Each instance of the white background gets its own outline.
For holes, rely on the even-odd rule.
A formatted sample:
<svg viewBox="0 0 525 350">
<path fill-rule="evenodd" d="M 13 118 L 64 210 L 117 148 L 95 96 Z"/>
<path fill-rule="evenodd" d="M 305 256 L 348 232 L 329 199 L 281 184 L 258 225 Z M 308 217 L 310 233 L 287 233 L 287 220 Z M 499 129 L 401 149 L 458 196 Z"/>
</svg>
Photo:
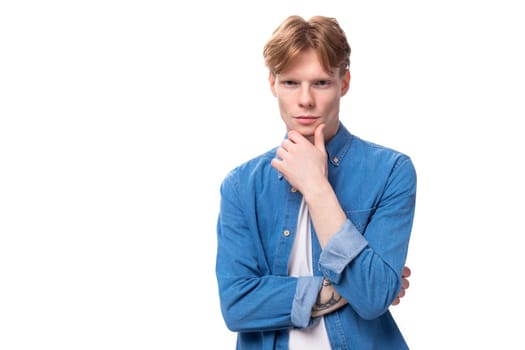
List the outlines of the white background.
<svg viewBox="0 0 525 350">
<path fill-rule="evenodd" d="M 234 334 L 226 329 L 220 314 L 214 270 L 218 187 L 224 175 L 235 165 L 276 145 L 285 134 L 275 101 L 269 92 L 261 53 L 264 42 L 288 14 L 336 16 L 352 45 L 351 91 L 342 101 L 341 121 L 357 136 L 407 152 L 413 159 L 418 172 L 418 200 L 408 262 L 413 271 L 410 290 L 401 305 L 391 309 L 412 349 L 523 349 L 523 233 L 523 138 L 525 62 L 523 12 L 516 1 L 242 1 L 104 1 L 5 1 L 0 4 L 0 349 L 206 349 L 234 349 Z"/>
</svg>

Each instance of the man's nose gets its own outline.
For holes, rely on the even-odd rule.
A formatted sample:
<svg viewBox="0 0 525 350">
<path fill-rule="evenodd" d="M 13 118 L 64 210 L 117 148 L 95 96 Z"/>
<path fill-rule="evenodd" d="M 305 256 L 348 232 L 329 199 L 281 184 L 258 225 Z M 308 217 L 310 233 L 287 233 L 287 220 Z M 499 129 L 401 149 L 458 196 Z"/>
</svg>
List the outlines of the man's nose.
<svg viewBox="0 0 525 350">
<path fill-rule="evenodd" d="M 311 88 L 307 86 L 303 86 L 300 91 L 299 100 L 299 105 L 304 108 L 310 108 L 314 107 L 315 103 L 314 97 L 312 93 Z"/>
</svg>

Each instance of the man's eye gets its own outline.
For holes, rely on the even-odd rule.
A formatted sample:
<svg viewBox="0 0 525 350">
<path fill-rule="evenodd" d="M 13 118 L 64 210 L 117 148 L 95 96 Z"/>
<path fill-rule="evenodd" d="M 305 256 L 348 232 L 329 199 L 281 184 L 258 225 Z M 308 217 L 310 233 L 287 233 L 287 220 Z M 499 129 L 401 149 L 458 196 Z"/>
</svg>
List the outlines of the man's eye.
<svg viewBox="0 0 525 350">
<path fill-rule="evenodd" d="M 283 84 L 286 86 L 292 86 L 297 85 L 297 83 L 293 81 L 289 80 L 285 80 L 284 82 L 283 80 Z"/>
<path fill-rule="evenodd" d="M 328 80 L 320 80 L 316 82 L 316 85 L 322 87 L 330 85 L 330 81 Z"/>
</svg>

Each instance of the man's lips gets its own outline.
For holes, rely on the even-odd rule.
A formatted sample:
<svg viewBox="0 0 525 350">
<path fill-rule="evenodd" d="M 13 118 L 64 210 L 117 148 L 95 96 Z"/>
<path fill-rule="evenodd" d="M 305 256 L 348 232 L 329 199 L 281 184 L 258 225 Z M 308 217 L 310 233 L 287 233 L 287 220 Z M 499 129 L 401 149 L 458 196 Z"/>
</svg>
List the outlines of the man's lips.
<svg viewBox="0 0 525 350">
<path fill-rule="evenodd" d="M 310 125 L 316 122 L 319 118 L 320 117 L 310 116 L 297 116 L 293 118 L 299 123 L 303 125 Z"/>
</svg>

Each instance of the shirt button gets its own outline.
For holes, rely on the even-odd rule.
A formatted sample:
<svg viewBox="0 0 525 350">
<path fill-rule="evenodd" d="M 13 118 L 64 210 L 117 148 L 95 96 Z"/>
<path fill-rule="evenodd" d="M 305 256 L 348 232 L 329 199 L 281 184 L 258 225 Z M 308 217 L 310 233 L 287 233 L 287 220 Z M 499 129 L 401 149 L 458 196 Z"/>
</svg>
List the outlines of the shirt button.
<svg viewBox="0 0 525 350">
<path fill-rule="evenodd" d="M 297 189 L 294 187 L 292 187 L 291 190 L 291 192 L 295 193 L 296 191 L 297 193 Z"/>
<path fill-rule="evenodd" d="M 339 158 L 337 157 L 333 157 L 333 162 L 336 164 L 340 163 L 339 162 Z"/>
<path fill-rule="evenodd" d="M 288 230 L 284 230 L 283 233 L 284 236 L 287 237 L 290 235 L 290 231 Z"/>
</svg>

